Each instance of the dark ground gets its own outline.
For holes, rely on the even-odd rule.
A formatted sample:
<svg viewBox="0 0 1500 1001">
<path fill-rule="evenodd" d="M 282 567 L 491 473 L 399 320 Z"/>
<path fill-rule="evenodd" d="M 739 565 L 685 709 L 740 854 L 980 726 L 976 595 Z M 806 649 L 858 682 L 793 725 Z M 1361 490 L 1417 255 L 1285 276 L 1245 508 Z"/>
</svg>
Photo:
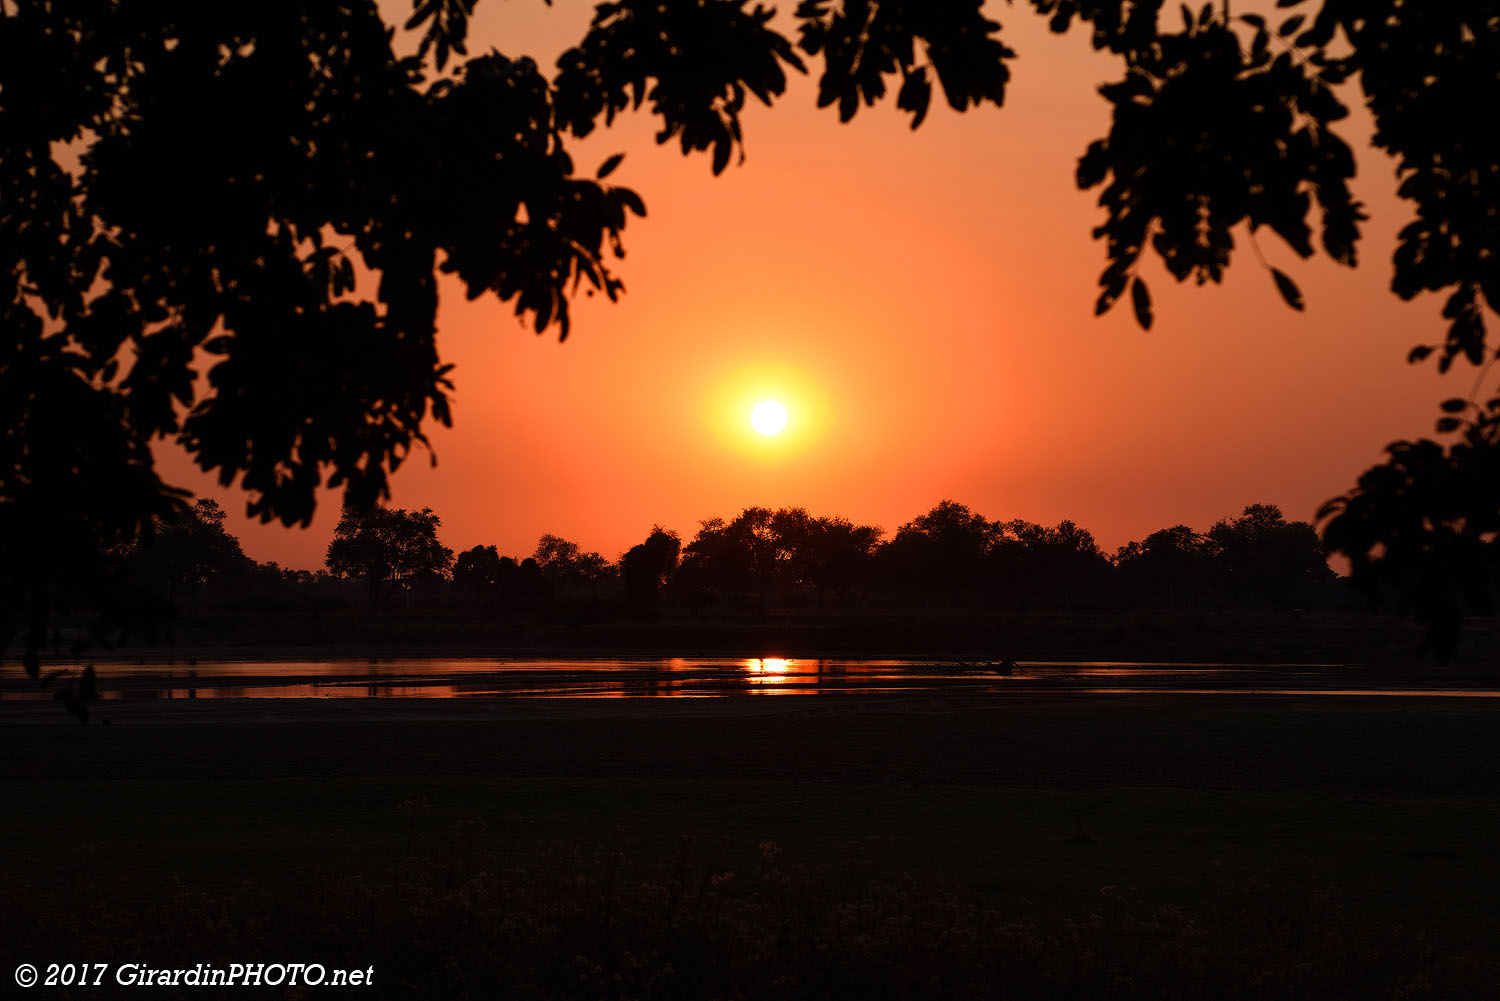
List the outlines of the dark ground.
<svg viewBox="0 0 1500 1001">
<path fill-rule="evenodd" d="M 242 939 L 234 914 L 290 904 L 328 880 L 406 879 L 413 867 L 447 864 L 458 842 L 487 868 L 550 880 L 560 850 L 593 858 L 606 849 L 650 886 L 674 865 L 745 874 L 764 866 L 764 846 L 803 880 L 863 899 L 861 888 L 904 879 L 1016 920 L 1074 922 L 1124 898 L 1128 914 L 1189 914 L 1187 929 L 1251 914 L 1280 950 L 1289 935 L 1339 936 L 1339 941 L 1423 943 L 1417 951 L 1348 996 L 1463 996 L 1473 978 L 1494 974 L 1500 870 L 1500 699 L 1307 696 L 944 696 L 745 697 L 708 700 L 235 701 L 120 704 L 109 727 L 68 725 L 50 704 L 0 705 L 0 794 L 8 805 L 0 877 L 11 900 L 35 900 L 47 920 L 37 925 L 13 907 L 3 960 L 37 951 L 39 929 L 79 928 L 58 915 L 140 913 L 147 928 L 99 935 L 95 949 L 175 942 L 172 912 L 184 892 L 227 901 L 220 938 Z M 1075 982 L 1044 981 L 1060 996 L 1091 996 Z M 1249 886 L 1261 903 L 1225 905 Z M 935 937 L 959 918 L 933 917 Z M 1439 960 L 1461 956 L 1458 974 Z M 1312 987 L 1294 980 L 1286 997 Z M 765 984 L 745 996 L 777 994 Z"/>
</svg>

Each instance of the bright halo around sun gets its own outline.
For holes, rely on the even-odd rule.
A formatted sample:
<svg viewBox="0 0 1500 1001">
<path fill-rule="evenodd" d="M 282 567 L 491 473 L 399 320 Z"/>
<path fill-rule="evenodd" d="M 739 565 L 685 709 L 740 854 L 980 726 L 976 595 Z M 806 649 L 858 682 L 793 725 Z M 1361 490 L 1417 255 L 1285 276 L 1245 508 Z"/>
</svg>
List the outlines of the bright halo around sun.
<svg viewBox="0 0 1500 1001">
<path fill-rule="evenodd" d="M 788 422 L 788 415 L 786 409 L 780 402 L 773 400 L 763 400 L 754 406 L 750 415 L 750 422 L 755 431 L 765 436 L 774 436 L 785 430 Z"/>
</svg>

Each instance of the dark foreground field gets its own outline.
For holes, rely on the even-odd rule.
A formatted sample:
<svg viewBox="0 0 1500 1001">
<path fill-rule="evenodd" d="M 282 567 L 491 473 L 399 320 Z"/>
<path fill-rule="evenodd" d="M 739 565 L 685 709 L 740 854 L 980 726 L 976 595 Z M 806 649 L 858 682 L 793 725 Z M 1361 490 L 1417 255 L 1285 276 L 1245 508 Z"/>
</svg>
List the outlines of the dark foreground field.
<svg viewBox="0 0 1500 1001">
<path fill-rule="evenodd" d="M 939 696 L 590 701 L 153 703 L 119 707 L 111 727 L 66 725 L 48 704 L 0 705 L 0 794 L 7 805 L 0 879 L 0 973 L 9 989 L 16 964 L 309 962 L 375 969 L 366 997 L 1493 998 L 1500 910 L 1500 700 L 1242 696 L 1070 696 L 968 700 Z M 120 996 L 131 992 L 34 987 L 28 997 Z M 308 997 L 337 990 L 252 989 L 259 996 Z M 153 987 L 152 997 L 205 997 L 204 990 Z"/>
</svg>

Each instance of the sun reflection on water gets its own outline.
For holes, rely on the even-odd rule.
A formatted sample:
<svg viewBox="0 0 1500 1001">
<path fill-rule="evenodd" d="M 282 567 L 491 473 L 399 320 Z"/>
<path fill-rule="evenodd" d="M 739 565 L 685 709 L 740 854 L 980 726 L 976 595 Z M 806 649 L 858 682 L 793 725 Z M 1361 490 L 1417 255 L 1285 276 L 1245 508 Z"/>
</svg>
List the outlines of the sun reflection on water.
<svg viewBox="0 0 1500 1001">
<path fill-rule="evenodd" d="M 794 682 L 793 676 L 797 673 L 795 669 L 796 661 L 785 658 L 750 658 L 745 663 L 745 668 L 749 676 L 747 680 L 752 687 L 771 686 L 782 686 Z"/>
</svg>

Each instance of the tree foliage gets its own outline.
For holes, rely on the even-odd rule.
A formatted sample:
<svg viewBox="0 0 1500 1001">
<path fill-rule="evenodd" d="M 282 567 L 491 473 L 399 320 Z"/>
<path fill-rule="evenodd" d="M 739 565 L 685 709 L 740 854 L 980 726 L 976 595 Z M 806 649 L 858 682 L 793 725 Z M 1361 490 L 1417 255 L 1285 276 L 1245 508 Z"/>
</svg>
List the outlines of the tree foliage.
<svg viewBox="0 0 1500 1001">
<path fill-rule="evenodd" d="M 1446 447 L 1430 440 L 1400 441 L 1388 446 L 1388 461 L 1363 473 L 1353 491 L 1328 503 L 1319 514 L 1327 520 L 1324 538 L 1330 548 L 1350 555 L 1355 578 L 1377 602 L 1396 598 L 1427 623 L 1426 647 L 1443 660 L 1456 650 L 1461 618 L 1465 612 L 1493 613 L 1500 533 L 1500 399 L 1493 399 L 1470 420 L 1459 439 Z M 1468 405 L 1462 400 L 1446 404 L 1451 420 Z"/>
<path fill-rule="evenodd" d="M 884 561 L 892 574 L 903 584 L 929 590 L 951 589 L 972 586 L 983 576 L 986 563 L 1002 532 L 1002 528 L 960 503 L 945 499 L 928 512 L 899 527 L 884 555 Z"/>
<path fill-rule="evenodd" d="M 1202 594 L 1209 571 L 1209 555 L 1206 538 L 1185 525 L 1177 525 L 1148 534 L 1144 540 L 1130 542 L 1117 551 L 1114 562 L 1122 578 L 1134 592 L 1161 600 L 1171 607 L 1193 602 Z"/>
<path fill-rule="evenodd" d="M 474 546 L 458 555 L 452 566 L 451 581 L 454 589 L 466 595 L 475 606 L 498 605 L 508 609 L 529 607 L 539 604 L 552 594 L 552 582 L 545 577 L 542 568 L 534 558 L 527 558 L 519 562 L 512 557 L 499 555 L 496 546 Z"/>
<path fill-rule="evenodd" d="M 447 574 L 454 563 L 453 551 L 439 543 L 436 533 L 441 521 L 430 508 L 414 511 L 377 506 L 365 511 L 346 506 L 327 552 L 325 563 L 333 574 L 343 577 L 364 578 L 367 582 L 372 606 L 378 604 L 385 590 L 398 588 L 422 576 Z"/>
<path fill-rule="evenodd" d="M 601 583 L 609 577 L 612 568 L 606 559 L 598 552 L 584 552 L 579 545 L 571 541 L 549 533 L 542 535 L 532 556 L 546 578 L 559 593 L 574 594 L 585 591 L 595 592 Z"/>
<path fill-rule="evenodd" d="M 1091 533 L 1070 520 L 1065 519 L 1053 528 L 1017 520 L 1004 524 L 993 550 L 992 562 L 1001 578 L 1012 582 L 1012 600 L 1022 605 L 1034 604 L 1055 606 L 1070 610 L 1077 603 L 1096 603 L 1108 590 L 1110 566 Z"/>
<path fill-rule="evenodd" d="M 1288 522 L 1276 505 L 1255 504 L 1245 507 L 1241 517 L 1216 523 L 1208 532 L 1205 541 L 1208 553 L 1223 569 L 1237 591 L 1271 595 L 1294 594 L 1308 582 L 1328 576 L 1331 572 L 1321 551 L 1315 529 L 1306 522 Z"/>
<path fill-rule="evenodd" d="M 498 589 L 504 569 L 497 548 L 492 546 L 476 546 L 458 555 L 452 567 L 452 583 L 456 588 L 470 592 L 477 597 Z"/>
<path fill-rule="evenodd" d="M 134 548 L 131 561 L 137 572 L 164 587 L 169 596 L 180 586 L 194 592 L 214 578 L 242 569 L 249 563 L 238 540 L 224 528 L 226 514 L 213 499 L 200 499 L 183 515 L 171 521 L 158 521 L 151 533 Z"/>
<path fill-rule="evenodd" d="M 620 558 L 620 576 L 628 598 L 639 605 L 646 606 L 654 604 L 662 586 L 678 568 L 681 544 L 678 534 L 657 524 L 643 542 L 631 548 Z"/>
<path fill-rule="evenodd" d="M 416 54 L 398 55 L 394 31 L 371 0 L 306 5 L 24 0 L 0 5 L 0 286 L 0 562 L 8 628 L 36 639 L 58 601 L 100 591 L 101 554 L 137 538 L 152 520 L 182 509 L 182 495 L 157 475 L 148 444 L 160 435 L 179 441 L 203 469 L 247 490 L 252 515 L 307 524 L 319 485 L 342 486 L 355 509 L 388 497 L 388 476 L 425 442 L 424 421 L 450 421 L 447 370 L 434 345 L 438 275 L 452 274 L 470 298 L 492 294 L 539 330 L 570 331 L 570 295 L 621 292 L 614 266 L 628 215 L 646 212 L 638 194 L 610 182 L 618 155 L 591 172 L 577 170 L 567 142 L 643 106 L 659 122 L 657 140 L 707 154 L 716 173 L 744 150 L 742 114 L 749 98 L 772 105 L 794 71 L 817 74 L 818 101 L 846 120 L 886 97 L 920 126 L 937 88 L 952 109 L 1002 104 L 1016 54 L 977 0 L 804 0 L 786 36 L 769 9 L 740 0 L 601 2 L 584 37 L 548 72 L 520 53 L 468 55 L 466 33 L 474 0 L 416 0 L 407 28 L 422 30 Z M 1228 2 L 1171 10 L 1157 0 L 1030 0 L 1057 32 L 1082 24 L 1094 46 L 1120 58 L 1121 78 L 1103 88 L 1112 126 L 1080 159 L 1079 185 L 1100 190 L 1106 260 L 1097 307 L 1103 312 L 1127 293 L 1143 327 L 1155 318 L 1141 263 L 1153 251 L 1176 281 L 1220 281 L 1240 238 L 1271 231 L 1298 255 L 1354 265 L 1364 212 L 1347 187 L 1356 164 L 1338 129 L 1354 99 L 1373 115 L 1375 147 L 1396 159 L 1400 197 L 1413 208 L 1392 264 L 1395 294 L 1443 293 L 1446 336 L 1411 355 L 1482 363 L 1488 351 L 1483 315 L 1500 297 L 1500 135 L 1453 110 L 1500 107 L 1500 4 L 1421 4 L 1406 0 L 1280 0 L 1276 19 L 1232 14 Z M 1363 510 L 1364 532 L 1333 531 L 1336 545 L 1380 547 L 1392 559 L 1413 536 L 1383 514 L 1422 495 L 1358 503 L 1417 471 L 1404 452 L 1343 502 Z M 1275 294 L 1302 309 L 1294 276 L 1268 267 Z M 1466 416 L 1454 424 L 1485 439 L 1484 424 Z M 1374 548 L 1348 554 L 1363 567 Z"/>
<path fill-rule="evenodd" d="M 806 509 L 750 507 L 728 523 L 721 519 L 704 520 L 695 538 L 686 547 L 678 579 L 684 589 L 707 599 L 721 600 L 734 595 L 754 594 L 762 608 L 768 607 L 776 596 L 805 589 L 814 595 L 820 608 L 828 593 L 843 594 L 868 578 L 882 533 L 878 527 L 854 524 L 846 518 L 812 516 Z"/>
</svg>

